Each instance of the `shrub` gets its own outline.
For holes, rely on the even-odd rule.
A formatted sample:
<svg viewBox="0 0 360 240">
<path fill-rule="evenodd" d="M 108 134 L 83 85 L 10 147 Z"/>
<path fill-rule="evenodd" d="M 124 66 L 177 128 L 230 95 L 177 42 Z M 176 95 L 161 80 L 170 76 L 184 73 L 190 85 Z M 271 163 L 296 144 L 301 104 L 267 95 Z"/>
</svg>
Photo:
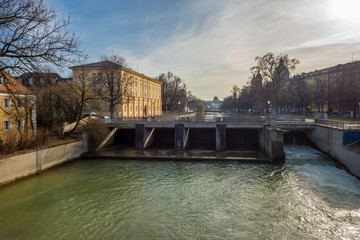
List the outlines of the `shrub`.
<svg viewBox="0 0 360 240">
<path fill-rule="evenodd" d="M 109 133 L 109 131 L 106 125 L 103 121 L 96 119 L 92 119 L 94 120 L 89 120 L 86 125 L 82 126 L 81 125 L 81 130 L 89 134 L 89 147 L 90 151 L 96 149 L 106 137 Z"/>
</svg>

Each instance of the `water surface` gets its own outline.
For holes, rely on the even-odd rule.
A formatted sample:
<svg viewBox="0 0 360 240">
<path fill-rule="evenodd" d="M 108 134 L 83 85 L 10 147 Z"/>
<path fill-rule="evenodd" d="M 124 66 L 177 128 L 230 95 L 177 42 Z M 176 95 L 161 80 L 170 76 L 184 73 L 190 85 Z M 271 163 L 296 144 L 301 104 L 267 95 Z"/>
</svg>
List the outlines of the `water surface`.
<svg viewBox="0 0 360 240">
<path fill-rule="evenodd" d="M 341 170 L 335 168 L 329 159 L 315 150 L 304 146 L 286 146 L 286 164 L 282 166 L 247 164 L 233 164 L 186 162 L 170 162 L 95 160 L 83 160 L 70 163 L 31 178 L 0 188 L 0 239 L 360 239 L 360 181 Z"/>
</svg>

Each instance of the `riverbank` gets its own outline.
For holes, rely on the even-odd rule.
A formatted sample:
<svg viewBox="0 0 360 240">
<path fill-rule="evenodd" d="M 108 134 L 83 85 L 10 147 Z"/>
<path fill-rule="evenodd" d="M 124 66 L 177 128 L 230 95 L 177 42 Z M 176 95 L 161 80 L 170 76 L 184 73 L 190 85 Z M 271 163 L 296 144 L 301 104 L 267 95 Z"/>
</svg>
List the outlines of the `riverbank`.
<svg viewBox="0 0 360 240">
<path fill-rule="evenodd" d="M 40 172 L 50 168 L 75 159 L 79 158 L 82 154 L 88 150 L 88 144 L 85 136 L 83 139 L 80 139 L 75 142 L 71 141 L 73 142 L 63 144 L 59 143 L 51 146 L 45 149 L 37 149 L 21 154 L 12 155 L 3 157 L 0 161 L 0 186 L 8 183 L 13 182 L 26 177 L 40 173 Z"/>
</svg>

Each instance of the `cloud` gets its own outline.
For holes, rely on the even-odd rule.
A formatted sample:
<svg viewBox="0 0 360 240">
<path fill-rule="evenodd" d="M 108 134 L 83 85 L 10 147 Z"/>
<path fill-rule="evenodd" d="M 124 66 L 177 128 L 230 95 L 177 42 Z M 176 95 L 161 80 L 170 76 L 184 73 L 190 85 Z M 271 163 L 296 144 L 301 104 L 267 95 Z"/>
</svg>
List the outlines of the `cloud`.
<svg viewBox="0 0 360 240">
<path fill-rule="evenodd" d="M 206 99 L 212 99 L 216 94 L 220 99 L 229 94 L 233 85 L 241 86 L 247 82 L 250 74 L 249 68 L 255 64 L 254 57 L 263 55 L 269 52 L 288 54 L 301 60 L 298 71 L 308 71 L 313 70 L 318 66 L 336 64 L 346 60 L 351 53 L 351 47 L 355 51 L 359 50 L 358 44 L 360 37 L 359 28 L 340 19 L 335 18 L 327 9 L 328 0 L 317 1 L 303 0 L 296 1 L 280 0 L 273 1 L 259 0 L 233 0 L 223 1 L 194 0 L 190 1 L 175 1 L 165 6 L 166 1 L 147 12 L 142 9 L 137 8 L 136 16 L 142 16 L 132 21 L 130 29 L 115 23 L 104 29 L 113 33 L 108 36 L 103 36 L 109 40 L 93 41 L 91 52 L 95 54 L 118 54 L 126 57 L 135 71 L 138 67 L 140 72 L 152 77 L 158 76 L 160 73 L 170 71 L 184 79 L 192 92 L 199 97 Z M 112 13 L 110 19 L 116 19 L 118 14 Z M 96 49 L 100 44 L 108 45 Z M 105 23 L 100 22 L 99 26 Z"/>
</svg>

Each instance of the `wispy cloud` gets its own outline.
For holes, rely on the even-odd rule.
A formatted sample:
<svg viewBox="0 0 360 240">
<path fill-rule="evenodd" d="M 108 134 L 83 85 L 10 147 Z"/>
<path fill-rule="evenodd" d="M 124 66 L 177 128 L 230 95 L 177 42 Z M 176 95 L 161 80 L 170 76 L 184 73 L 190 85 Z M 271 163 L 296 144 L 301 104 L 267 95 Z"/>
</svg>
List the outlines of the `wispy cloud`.
<svg viewBox="0 0 360 240">
<path fill-rule="evenodd" d="M 360 29 L 350 22 L 337 18 L 327 7 L 330 0 L 313 1 L 309 0 L 300 0 L 296 1 L 280 0 L 271 1 L 263 0 L 234 0 L 220 1 L 206 0 L 164 1 L 158 0 L 149 5 L 147 1 L 136 1 L 135 7 L 129 1 L 121 1 L 127 10 L 121 17 L 115 10 L 110 11 L 103 22 L 101 17 L 97 18 L 96 29 L 100 28 L 103 36 L 96 36 L 96 31 L 91 34 L 91 29 L 85 30 L 85 35 L 93 37 L 86 40 L 90 47 L 89 52 L 97 58 L 102 54 L 119 54 L 126 57 L 135 70 L 139 67 L 139 71 L 153 77 L 163 72 L 171 71 L 184 79 L 193 93 L 204 99 L 210 99 L 216 95 L 221 98 L 229 94 L 233 85 L 241 86 L 247 82 L 250 74 L 249 68 L 255 64 L 254 58 L 268 52 L 287 53 L 292 57 L 300 58 L 301 63 L 298 67 L 297 72 L 313 70 L 324 65 L 329 66 L 349 60 L 352 51 L 359 56 Z"/>
</svg>

